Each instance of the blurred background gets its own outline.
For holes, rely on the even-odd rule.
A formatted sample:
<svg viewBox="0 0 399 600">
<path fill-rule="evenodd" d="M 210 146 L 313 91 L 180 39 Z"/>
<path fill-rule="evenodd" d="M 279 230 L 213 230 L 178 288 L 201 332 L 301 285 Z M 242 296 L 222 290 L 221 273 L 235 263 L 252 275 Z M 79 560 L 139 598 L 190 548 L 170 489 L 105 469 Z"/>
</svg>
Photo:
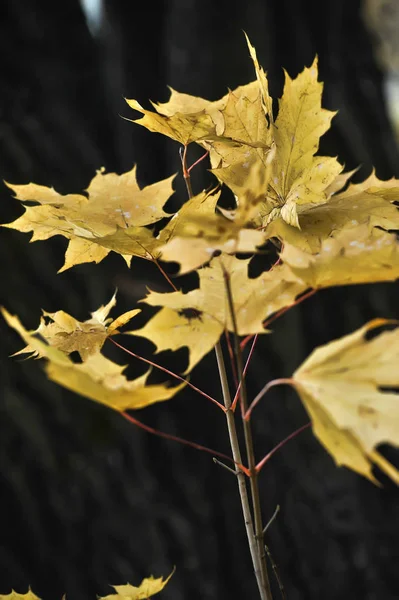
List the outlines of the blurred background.
<svg viewBox="0 0 399 600">
<path fill-rule="evenodd" d="M 130 0 L 2 0 L 0 4 L 0 178 L 13 183 L 39 182 L 63 193 L 83 191 L 99 166 L 121 173 L 137 162 L 139 181 L 144 186 L 179 170 L 178 144 L 121 119 L 134 117 L 122 97 L 166 102 L 169 85 L 180 91 L 213 99 L 255 78 L 242 30 L 247 32 L 269 77 L 273 97 L 281 96 L 284 68 L 294 77 L 318 54 L 326 108 L 339 111 L 322 143 L 321 152 L 338 156 L 348 170 L 360 166 L 357 181 L 367 177 L 373 165 L 379 178 L 399 177 L 398 127 L 399 5 L 395 0 L 247 0 L 166 0 L 162 2 L 137 2 Z M 0 593 L 31 588 L 43 599 L 83 600 L 110 593 L 109 584 L 137 583 L 150 574 L 166 576 L 176 564 L 177 570 L 161 597 L 167 600 L 207 600 L 257 597 L 234 477 L 213 463 L 211 456 L 152 436 L 124 421 L 118 414 L 48 383 L 38 362 L 7 358 L 21 347 L 21 341 L 0 321 L 0 398 Z M 261 480 L 263 513 L 266 521 L 279 503 L 281 511 L 268 533 L 268 544 L 290 600 L 331 600 L 335 599 L 392 600 L 399 597 L 398 546 L 398 496 L 396 488 L 380 474 L 381 489 L 334 463 L 307 429 L 266 465 Z M 136 260 L 130 272 L 121 258 L 113 254 L 99 265 L 82 265 L 57 276 L 67 241 L 59 238 L 28 245 L 28 236 L 11 230 L 0 230 L 0 301 L 29 328 L 36 328 L 41 310 L 64 310 L 82 320 L 111 297 L 116 285 L 119 289 L 119 313 L 132 307 L 156 274 Z M 268 378 L 289 376 L 315 346 L 349 333 L 373 317 L 398 317 L 398 284 L 388 284 L 323 291 L 276 322 L 273 334 L 262 339 L 250 373 L 250 394 L 255 394 Z M 138 412 L 136 417 L 164 431 L 228 452 L 228 444 L 223 415 L 201 398 L 185 392 L 169 402 Z M 259 408 L 255 421 L 256 448 L 259 457 L 308 419 L 296 395 L 288 390 L 276 388 Z M 192 378 L 219 394 L 215 362 L 211 353 Z M 0 223 L 10 222 L 23 212 L 4 185 L 1 189 Z M 192 183 L 199 192 L 206 165 L 195 170 Z M 398 465 L 398 452 L 382 446 L 383 453 Z M 178 184 L 177 205 L 184 199 L 184 189 Z"/>
</svg>

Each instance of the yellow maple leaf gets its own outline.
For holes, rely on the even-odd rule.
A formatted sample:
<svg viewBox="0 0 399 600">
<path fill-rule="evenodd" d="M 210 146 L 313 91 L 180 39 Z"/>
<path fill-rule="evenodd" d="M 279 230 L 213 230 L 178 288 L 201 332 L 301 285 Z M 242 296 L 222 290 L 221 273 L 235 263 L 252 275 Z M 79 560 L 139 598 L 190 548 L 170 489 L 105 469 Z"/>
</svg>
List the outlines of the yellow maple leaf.
<svg viewBox="0 0 399 600">
<path fill-rule="evenodd" d="M 173 574 L 174 570 L 164 581 L 162 577 L 158 578 L 151 577 L 143 579 L 139 587 L 134 586 L 130 584 L 113 586 L 116 594 L 111 594 L 104 597 L 100 597 L 99 600 L 146 600 L 163 590 Z"/>
<path fill-rule="evenodd" d="M 325 239 L 322 243 L 319 253 L 315 254 L 308 253 L 286 243 L 280 256 L 296 275 L 312 288 L 318 288 L 345 285 L 389 281 L 393 281 L 399 278 L 399 242 L 396 236 L 375 228 L 370 232 L 367 224 L 341 230 L 336 236 Z"/>
<path fill-rule="evenodd" d="M 317 81 L 317 58 L 311 66 L 307 68 L 293 80 L 286 74 L 283 95 L 279 102 L 279 112 L 272 132 L 276 146 L 275 156 L 272 165 L 273 170 L 265 210 L 265 223 L 279 216 L 288 224 L 298 227 L 298 213 L 311 205 L 323 203 L 327 200 L 325 191 L 342 169 L 342 167 L 335 158 L 314 156 L 318 149 L 320 137 L 328 130 L 334 113 L 321 108 L 322 84 Z"/>
<path fill-rule="evenodd" d="M 165 107 L 160 115 L 159 107 L 155 104 L 154 106 L 158 113 L 144 109 L 136 100 L 125 100 L 132 109 L 145 115 L 140 119 L 134 120 L 133 122 L 143 126 L 153 132 L 160 133 L 177 141 L 184 145 L 188 145 L 191 142 L 206 138 L 207 136 L 216 134 L 216 125 L 211 116 L 204 110 L 196 111 L 192 114 L 184 112 L 173 112 L 171 109 L 170 114 L 165 114 Z"/>
<path fill-rule="evenodd" d="M 98 352 L 89 356 L 84 363 L 75 363 L 61 350 L 44 342 L 36 337 L 36 332 L 30 332 L 25 329 L 17 317 L 11 315 L 3 308 L 2 313 L 9 326 L 16 330 L 28 346 L 22 351 L 26 352 L 28 347 L 31 353 L 47 360 L 45 369 L 49 379 L 74 392 L 119 411 L 142 408 L 151 404 L 169 399 L 184 387 L 184 383 L 178 386 L 170 388 L 162 384 L 154 385 L 147 384 L 148 372 L 134 380 L 129 380 L 122 374 L 126 367 L 116 364 Z"/>
<path fill-rule="evenodd" d="M 38 328 L 32 333 L 40 336 L 50 345 L 67 354 L 77 351 L 84 362 L 90 355 L 98 353 L 101 349 L 107 337 L 119 333 L 118 329 L 124 325 L 140 312 L 140 309 L 134 309 L 123 314 L 114 320 L 107 316 L 116 303 L 116 292 L 108 304 L 91 313 L 91 318 L 82 323 L 67 313 L 61 310 L 51 313 L 44 311 Z M 31 352 L 30 347 L 21 350 L 18 354 Z"/>
<path fill-rule="evenodd" d="M 143 227 L 136 227 L 133 226 L 125 228 L 117 227 L 116 231 L 104 236 L 99 236 L 92 238 L 92 245 L 97 247 L 108 254 L 111 250 L 120 254 L 126 261 L 129 267 L 132 256 L 134 256 L 149 260 L 159 258 L 160 254 L 160 249 L 162 242 L 159 238 L 155 237 L 153 233 L 150 229 Z M 68 256 L 68 251 L 66 257 Z"/>
<path fill-rule="evenodd" d="M 40 600 L 40 598 L 36 595 L 29 589 L 27 593 L 23 594 L 17 592 L 13 590 L 11 593 L 7 594 L 0 594 L 0 600 Z"/>
<path fill-rule="evenodd" d="M 272 131 L 270 126 L 271 102 L 267 89 L 267 81 L 264 73 L 257 62 L 255 51 L 248 42 L 254 62 L 258 80 L 237 88 L 229 92 L 219 100 L 213 101 L 180 93 L 172 89 L 170 98 L 167 103 L 152 104 L 156 112 L 146 110 L 135 100 L 126 100 L 130 107 L 145 115 L 140 119 L 133 121 L 145 127 L 151 131 L 163 134 L 185 145 L 194 141 L 209 150 L 212 168 L 221 167 L 239 163 L 252 164 L 254 160 L 259 159 L 265 164 L 271 160 L 273 147 Z"/>
<path fill-rule="evenodd" d="M 381 388 L 392 388 L 399 387 L 399 327 L 392 331 L 386 331 L 367 342 L 366 333 L 389 322 L 378 318 L 351 334 L 316 349 L 293 375 L 293 384 L 312 420 L 315 435 L 334 459 L 338 465 L 344 465 L 374 481 L 372 473 L 372 463 L 376 464 L 399 485 L 399 472 L 375 449 L 377 445 L 384 443 L 398 445 L 399 417 L 399 394 L 382 391 Z"/>
<path fill-rule="evenodd" d="M 189 364 L 186 372 L 190 371 L 216 344 L 224 330 L 234 331 L 226 296 L 225 271 L 228 272 L 232 291 L 239 335 L 246 335 L 265 332 L 262 321 L 268 316 L 293 302 L 297 296 L 305 290 L 307 286 L 293 274 L 287 266 L 278 266 L 255 279 L 249 279 L 248 274 L 249 260 L 240 260 L 233 256 L 222 255 L 212 260 L 209 266 L 199 270 L 200 287 L 185 294 L 180 292 L 162 293 L 151 292 L 143 301 L 152 306 L 163 307 L 143 328 L 126 333 L 147 338 L 155 344 L 158 352 L 165 350 L 175 350 L 182 347 L 189 347 Z"/>
<path fill-rule="evenodd" d="M 211 150 L 211 162 L 214 174 L 218 174 L 217 168 L 243 163 L 249 165 L 259 159 L 266 167 L 273 157 L 273 143 L 272 130 L 266 119 L 261 92 L 257 80 L 228 94 L 226 105 L 220 111 L 223 118 L 223 128 L 218 136 L 208 136 L 207 142 Z"/>
<path fill-rule="evenodd" d="M 388 181 L 379 180 L 374 173 L 361 184 L 351 184 L 346 191 L 330 194 L 338 187 L 345 184 L 351 173 L 341 175 L 337 187 L 330 188 L 329 200 L 324 204 L 312 207 L 299 214 L 299 229 L 289 226 L 280 218 L 271 222 L 266 229 L 267 237 L 278 237 L 283 243 L 288 243 L 308 252 L 316 252 L 320 250 L 322 241 L 334 233 L 347 227 L 351 228 L 355 225 L 366 224 L 371 232 L 373 227 L 379 227 L 387 230 L 399 228 L 399 211 L 393 203 L 399 199 L 399 180 L 393 178 Z"/>
<path fill-rule="evenodd" d="M 70 240 L 66 253 L 64 265 L 61 271 L 84 262 L 99 262 L 113 249 L 108 237 L 115 235 L 119 228 L 128 228 L 131 235 L 137 234 L 138 241 L 151 244 L 154 236 L 144 226 L 150 225 L 169 215 L 162 208 L 173 193 L 172 183 L 174 176 L 140 189 L 136 179 L 136 166 L 131 171 L 118 175 L 99 170 L 87 189 L 88 197 L 81 195 L 61 195 L 51 188 L 30 184 L 24 186 L 7 184 L 15 193 L 18 200 L 36 202 L 35 206 L 25 205 L 25 213 L 12 223 L 3 226 L 26 232 L 33 232 L 31 241 L 47 239 L 55 235 L 61 235 Z M 129 264 L 133 252 L 124 252 L 123 256 Z M 138 250 L 138 255 L 142 256 L 144 252 L 141 246 Z M 107 245 L 100 243 L 105 238 Z"/>
<path fill-rule="evenodd" d="M 237 208 L 232 211 L 225 211 L 217 207 L 217 202 L 221 193 L 201 194 L 189 200 L 173 218 L 165 229 L 161 233 L 159 241 L 167 239 L 167 243 L 159 248 L 163 260 L 176 262 L 180 263 L 180 274 L 186 273 L 199 267 L 210 260 L 216 251 L 221 251 L 229 254 L 240 253 L 255 253 L 258 247 L 265 243 L 266 236 L 262 230 L 249 228 L 258 213 L 260 203 L 263 202 L 267 185 L 268 169 L 258 162 L 252 166 L 248 177 L 251 182 L 251 187 L 243 189 L 237 201 Z M 218 170 L 224 172 L 236 168 L 232 166 Z"/>
</svg>

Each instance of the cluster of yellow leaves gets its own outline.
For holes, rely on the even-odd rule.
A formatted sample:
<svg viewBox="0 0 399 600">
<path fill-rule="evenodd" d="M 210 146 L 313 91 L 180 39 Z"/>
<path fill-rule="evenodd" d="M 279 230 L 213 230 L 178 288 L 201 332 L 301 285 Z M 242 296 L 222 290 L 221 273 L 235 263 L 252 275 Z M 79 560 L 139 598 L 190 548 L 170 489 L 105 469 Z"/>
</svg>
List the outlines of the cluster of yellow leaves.
<svg viewBox="0 0 399 600">
<path fill-rule="evenodd" d="M 173 573 L 164 580 L 162 577 L 158 578 L 151 577 L 143 579 L 140 585 L 137 587 L 130 584 L 115 586 L 113 586 L 116 593 L 108 595 L 105 597 L 99 597 L 99 600 L 147 600 L 162 591 L 170 579 Z M 40 598 L 30 590 L 27 593 L 23 594 L 13 591 L 9 594 L 4 595 L 0 595 L 0 600 L 40 600 Z"/>
<path fill-rule="evenodd" d="M 190 350 L 189 371 L 215 346 L 224 331 L 234 331 L 226 294 L 226 278 L 228 276 L 232 292 L 238 332 L 241 335 L 264 333 L 263 320 L 271 314 L 292 303 L 299 294 L 308 287 L 300 280 L 284 265 L 278 266 L 255 279 L 249 279 L 248 274 L 249 260 L 240 260 L 233 256 L 223 255 L 212 260 L 210 266 L 199 270 L 200 287 L 185 294 L 179 291 L 168 293 L 160 293 L 150 292 L 145 301 L 149 305 L 163 307 L 142 329 L 130 332 L 134 335 L 139 335 L 151 340 L 156 346 L 158 351 L 170 349 L 175 350 L 186 345 Z"/>
<path fill-rule="evenodd" d="M 33 232 L 31 241 L 44 240 L 56 235 L 61 235 L 69 240 L 64 264 L 60 272 L 80 263 L 102 261 L 112 249 L 121 254 L 129 265 L 132 255 L 150 259 L 155 253 L 159 243 L 155 238 L 149 226 L 169 215 L 163 211 L 163 207 L 173 193 L 172 177 L 140 189 L 136 179 L 136 166 L 132 170 L 119 176 L 113 173 L 104 173 L 103 169 L 99 170 L 87 189 L 88 197 L 75 194 L 61 195 L 53 189 L 31 183 L 27 185 L 15 185 L 7 184 L 21 202 L 36 203 L 24 205 L 25 213 L 11 224 L 3 225 L 24 232 Z"/>
<path fill-rule="evenodd" d="M 11 315 L 3 308 L 2 313 L 9 326 L 16 330 L 25 342 L 28 345 L 16 354 L 27 353 L 34 357 L 46 359 L 46 372 L 49 379 L 68 389 L 116 410 L 137 409 L 171 398 L 185 385 L 167 387 L 161 384 L 153 385 L 147 383 L 149 372 L 133 380 L 129 380 L 122 374 L 127 366 L 120 366 L 104 356 L 100 350 L 106 338 L 116 333 L 118 328 L 131 319 L 138 311 L 130 311 L 110 323 L 107 331 L 105 318 L 114 302 L 114 297 L 108 305 L 97 310 L 89 321 L 82 323 L 62 311 L 51 314 L 53 322 L 47 325 L 42 321 L 38 329 L 34 331 L 27 331 L 16 317 Z M 76 350 L 84 362 L 78 363 L 71 360 L 68 355 Z"/>
<path fill-rule="evenodd" d="M 145 109 L 135 100 L 126 100 L 130 107 L 143 115 L 134 122 L 187 146 L 194 141 L 208 151 L 212 170 L 219 186 L 226 185 L 234 194 L 237 206 L 229 212 L 219 207 L 219 188 L 190 197 L 173 216 L 165 214 L 165 204 L 172 194 L 172 177 L 141 189 L 137 185 L 135 169 L 121 175 L 98 172 L 84 195 L 59 195 L 55 190 L 33 184 L 10 187 L 25 205 L 25 213 L 8 227 L 33 233 L 32 242 L 59 234 L 69 239 L 63 270 L 81 262 L 100 261 L 112 250 L 121 254 L 130 265 L 131 257 L 178 262 L 181 274 L 198 269 L 199 287 L 185 294 L 178 290 L 162 294 L 151 291 L 142 302 L 161 309 L 140 329 L 124 332 L 151 340 L 159 351 L 189 348 L 188 372 L 215 346 L 224 331 L 234 331 L 226 291 L 230 284 L 239 336 L 266 332 L 263 323 L 272 314 L 291 305 L 309 288 L 318 289 L 332 286 L 396 280 L 399 276 L 399 241 L 392 231 L 399 228 L 399 180 L 380 181 L 374 173 L 362 183 L 348 183 L 354 172 L 345 173 L 337 158 L 317 155 L 321 136 L 329 129 L 334 113 L 321 107 L 322 85 L 318 80 L 317 60 L 294 79 L 286 74 L 283 92 L 275 116 L 265 71 L 259 65 L 255 50 L 247 40 L 257 79 L 231 91 L 215 102 L 171 90 L 170 101 Z M 173 396 L 180 387 L 146 386 L 147 374 L 131 383 L 122 374 L 123 369 L 99 354 L 104 341 L 136 314 L 135 309 L 113 321 L 107 318 L 114 299 L 82 324 L 63 312 L 45 313 L 38 330 L 27 333 L 15 317 L 5 316 L 29 345 L 22 352 L 33 352 L 47 359 L 47 373 L 52 379 L 91 398 L 118 409 L 135 408 Z M 316 434 L 339 461 L 370 477 L 370 461 L 382 463 L 372 448 L 385 437 L 383 425 L 366 449 L 361 428 L 367 410 L 346 432 L 345 421 L 351 411 L 340 421 L 333 411 L 340 405 L 332 388 L 340 382 L 330 371 L 323 372 L 322 391 L 330 408 L 308 400 L 317 392 L 318 384 L 304 383 L 304 369 L 314 365 L 309 361 L 293 377 L 315 424 Z M 238 259 L 236 253 L 257 253 L 271 241 L 280 248 L 280 263 L 255 279 L 248 276 L 249 259 Z M 359 342 L 358 351 L 367 366 L 374 345 Z M 344 351 L 339 358 L 351 372 L 352 353 Z M 167 217 L 171 218 L 155 237 L 152 225 Z M 78 350 L 83 362 L 76 365 L 67 355 Z M 328 356 L 338 341 L 314 354 Z M 348 447 L 354 458 L 352 463 L 342 449 Z M 334 430 L 333 441 L 325 438 L 328 429 Z M 377 376 L 369 385 L 384 385 Z M 345 340 L 359 340 L 362 334 L 357 333 Z M 382 338 L 394 343 L 393 333 Z M 327 423 L 327 412 L 335 424 Z M 356 388 L 360 396 L 367 389 Z M 377 403 L 379 396 L 369 396 Z"/>
</svg>

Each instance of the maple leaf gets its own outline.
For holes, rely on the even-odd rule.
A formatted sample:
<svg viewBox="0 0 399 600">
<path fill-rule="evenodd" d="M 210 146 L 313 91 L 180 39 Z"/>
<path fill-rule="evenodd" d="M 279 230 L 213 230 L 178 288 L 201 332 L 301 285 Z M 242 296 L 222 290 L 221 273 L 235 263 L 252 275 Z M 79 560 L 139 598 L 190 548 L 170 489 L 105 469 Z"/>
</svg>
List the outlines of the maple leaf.
<svg viewBox="0 0 399 600">
<path fill-rule="evenodd" d="M 399 395 L 382 389 L 399 387 L 399 327 L 392 331 L 386 331 L 367 342 L 365 335 L 370 331 L 389 322 L 382 319 L 376 319 L 353 333 L 316 349 L 293 375 L 293 384 L 312 420 L 314 433 L 321 443 L 332 456 L 338 465 L 344 465 L 374 481 L 371 469 L 374 462 L 399 485 L 399 472 L 375 449 L 378 444 L 387 443 L 398 445 L 399 413 Z"/>
<path fill-rule="evenodd" d="M 283 95 L 279 102 L 279 109 L 273 132 L 276 149 L 272 165 L 273 171 L 265 209 L 264 225 L 279 216 L 290 225 L 298 227 L 298 213 L 312 205 L 326 202 L 325 191 L 342 169 L 342 167 L 335 158 L 314 156 L 318 149 L 320 137 L 328 130 L 334 113 L 321 108 L 322 84 L 317 81 L 317 58 L 310 67 L 306 69 L 293 81 L 286 72 Z"/>
<path fill-rule="evenodd" d="M 323 240 L 319 254 L 310 254 L 286 243 L 280 256 L 296 275 L 312 288 L 318 288 L 354 284 L 388 281 L 393 281 L 399 278 L 399 242 L 396 236 L 375 228 L 370 233 L 368 225 L 362 225 L 343 230 L 333 237 Z"/>
<path fill-rule="evenodd" d="M 29 589 L 27 593 L 23 594 L 17 592 L 13 590 L 11 593 L 7 594 L 0 594 L 0 600 L 39 600 L 41 599 L 37 596 Z"/>
<path fill-rule="evenodd" d="M 29 351 L 34 355 L 47 360 L 45 369 L 49 379 L 74 392 L 119 411 L 142 408 L 151 404 L 169 399 L 184 387 L 184 383 L 178 386 L 169 388 L 164 385 L 147 385 L 148 372 L 134 380 L 129 380 L 122 374 L 126 367 L 116 364 L 98 352 L 89 356 L 84 363 L 75 363 L 61 350 L 44 342 L 36 337 L 36 331 L 30 332 L 25 329 L 17 317 L 11 315 L 3 308 L 2 313 L 8 325 L 17 331 L 27 345 L 23 352 Z"/>
<path fill-rule="evenodd" d="M 164 581 L 162 577 L 158 578 L 151 577 L 143 579 L 139 587 L 134 586 L 129 584 L 125 585 L 111 586 L 115 588 L 116 594 L 107 595 L 106 597 L 100 597 L 99 600 L 146 600 L 163 590 L 173 574 L 174 570 Z"/>
<path fill-rule="evenodd" d="M 246 33 L 244 33 L 250 54 L 252 61 L 253 61 L 258 83 L 260 87 L 263 106 L 265 114 L 269 123 L 272 123 L 274 119 L 273 114 L 272 103 L 272 99 L 269 94 L 268 83 L 267 79 L 266 74 L 263 69 L 259 64 L 255 48 L 251 44 L 249 39 Z"/>
<path fill-rule="evenodd" d="M 61 235 L 70 240 L 65 257 L 65 263 L 60 272 L 74 265 L 86 262 L 100 262 L 113 248 L 108 236 L 115 236 L 118 230 L 125 228 L 141 242 L 156 246 L 151 233 L 145 226 L 153 224 L 168 215 L 162 208 L 173 193 L 172 183 L 174 176 L 140 189 L 136 179 L 136 166 L 131 171 L 118 175 L 99 170 L 87 189 L 88 197 L 81 195 L 61 195 L 51 188 L 33 184 L 23 185 L 6 184 L 15 192 L 17 199 L 23 202 L 32 201 L 37 205 L 25 205 L 25 213 L 12 223 L 3 226 L 26 232 L 33 232 L 31 241 L 44 240 L 56 235 Z M 126 252 L 122 255 L 128 263 L 135 252 Z M 138 256 L 146 255 L 143 246 L 137 246 Z"/>
<path fill-rule="evenodd" d="M 146 338 L 155 344 L 158 352 L 165 350 L 176 350 L 182 347 L 189 347 L 189 359 L 188 372 L 214 347 L 224 330 L 234 331 L 232 323 L 226 295 L 225 274 L 227 270 L 230 279 L 239 336 L 265 332 L 262 322 L 267 316 L 292 303 L 298 295 L 306 289 L 306 285 L 294 275 L 287 266 L 278 266 L 255 279 L 249 279 L 248 274 L 249 260 L 240 260 L 233 256 L 222 255 L 213 259 L 210 265 L 199 270 L 200 287 L 185 294 L 181 292 L 161 293 L 151 292 L 143 301 L 152 306 L 163 307 L 143 328 L 125 333 Z"/>
<path fill-rule="evenodd" d="M 230 212 L 226 219 L 226 211 L 217 210 L 217 204 L 220 194 L 202 194 L 188 201 L 184 207 L 173 218 L 161 234 L 160 238 L 165 239 L 165 234 L 170 228 L 170 234 L 167 243 L 159 248 L 162 255 L 162 260 L 180 263 L 180 274 L 186 273 L 199 267 L 210 260 L 216 251 L 222 251 L 226 253 L 248 252 L 253 253 L 265 242 L 265 235 L 263 231 L 247 227 L 258 213 L 260 203 L 264 200 L 268 171 L 258 162 L 251 169 L 250 178 L 253 183 L 249 189 L 244 189 L 237 202 L 237 209 Z M 220 171 L 230 171 L 233 167 L 226 167 Z"/>
<path fill-rule="evenodd" d="M 271 99 L 268 95 L 266 78 L 264 73 L 257 63 L 255 51 L 249 44 L 256 69 L 258 80 L 236 88 L 215 102 L 177 92 L 172 88 L 169 102 L 157 104 L 152 102 L 155 112 L 146 110 L 135 100 L 126 100 L 130 107 L 145 115 L 140 119 L 133 121 L 145 127 L 151 131 L 160 133 L 185 145 L 196 142 L 210 151 L 211 166 L 215 168 L 243 162 L 249 165 L 256 159 L 260 159 L 265 165 L 272 159 L 273 141 L 270 125 Z"/>
<path fill-rule="evenodd" d="M 387 181 L 379 180 L 374 173 L 362 183 L 349 185 L 348 189 L 343 192 L 333 193 L 336 188 L 329 186 L 330 193 L 327 203 L 313 207 L 311 207 L 299 215 L 299 229 L 287 225 L 281 218 L 273 221 L 269 224 L 266 230 L 267 237 L 278 237 L 283 243 L 288 243 L 308 252 L 316 252 L 320 250 L 322 241 L 334 233 L 347 227 L 351 228 L 355 225 L 366 224 L 370 231 L 376 226 L 386 230 L 399 228 L 399 212 L 393 203 L 399 199 L 399 180 L 393 178 Z M 337 187 L 345 184 L 352 172 L 340 176 Z"/>
<path fill-rule="evenodd" d="M 150 229 L 143 227 L 136 227 L 132 226 L 125 228 L 117 227 L 116 231 L 107 235 L 95 237 L 91 240 L 92 246 L 96 245 L 103 251 L 108 254 L 111 250 L 120 254 L 125 259 L 129 266 L 131 258 L 134 256 L 149 260 L 160 258 L 160 249 L 162 243 L 153 233 Z"/>
<path fill-rule="evenodd" d="M 265 167 L 272 161 L 274 147 L 271 127 L 266 118 L 261 91 L 257 81 L 228 93 L 226 105 L 220 112 L 223 118 L 223 128 L 218 136 L 208 136 L 207 143 L 211 149 L 210 156 L 214 174 L 218 175 L 218 168 L 241 163 L 248 166 L 259 159 Z"/>
<path fill-rule="evenodd" d="M 39 326 L 32 334 L 41 336 L 48 344 L 67 354 L 77 351 L 84 362 L 90 356 L 99 352 L 107 338 L 118 333 L 118 329 L 124 325 L 140 312 L 140 308 L 126 312 L 114 320 L 107 315 L 116 303 L 116 291 L 109 303 L 91 313 L 91 318 L 86 321 L 81 322 L 62 310 L 51 313 L 44 311 Z M 16 354 L 33 352 L 28 346 Z"/>
<path fill-rule="evenodd" d="M 216 125 L 211 116 L 205 109 L 196 110 L 192 114 L 188 112 L 183 107 L 183 113 L 173 109 L 168 110 L 164 104 L 160 106 L 153 104 L 157 112 L 149 111 L 145 109 L 135 100 L 125 100 L 132 109 L 143 114 L 143 118 L 132 121 L 149 129 L 150 131 L 160 133 L 177 141 L 184 145 L 216 134 Z M 200 104 L 203 99 L 195 98 Z M 206 106 L 206 101 L 204 100 L 204 106 Z M 187 109 L 192 110 L 191 106 Z"/>
</svg>

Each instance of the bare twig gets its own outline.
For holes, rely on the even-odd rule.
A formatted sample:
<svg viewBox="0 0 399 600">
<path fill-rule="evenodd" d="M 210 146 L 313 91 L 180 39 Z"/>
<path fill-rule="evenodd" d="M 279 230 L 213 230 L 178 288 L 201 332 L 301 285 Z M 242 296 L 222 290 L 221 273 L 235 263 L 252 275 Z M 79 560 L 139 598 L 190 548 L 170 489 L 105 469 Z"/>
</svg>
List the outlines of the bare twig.
<svg viewBox="0 0 399 600">
<path fill-rule="evenodd" d="M 256 471 L 259 473 L 262 468 L 278 450 L 279 450 L 288 442 L 293 439 L 298 435 L 311 426 L 311 421 L 296 430 L 285 438 L 270 451 L 256 466 Z"/>
<path fill-rule="evenodd" d="M 185 383 L 189 387 L 209 400 L 220 408 L 223 412 L 227 412 L 224 406 L 214 398 L 182 377 L 177 374 L 158 364 L 137 354 L 118 343 L 112 337 L 107 338 L 116 346 L 130 355 L 139 360 L 155 368 L 164 372 L 178 380 Z"/>
<path fill-rule="evenodd" d="M 214 457 L 213 460 L 214 463 L 222 467 L 231 473 L 236 476 L 238 472 L 227 465 L 220 461 Z"/>
<path fill-rule="evenodd" d="M 253 410 L 259 402 L 264 396 L 271 388 L 276 386 L 285 384 L 290 385 L 292 384 L 292 379 L 288 378 L 281 378 L 272 380 L 267 383 L 257 395 L 249 407 L 246 411 L 244 415 L 244 420 L 249 420 L 251 416 Z"/>
<path fill-rule="evenodd" d="M 318 290 L 316 289 L 312 289 L 307 292 L 295 300 L 294 302 L 278 311 L 268 319 L 263 322 L 263 327 L 266 329 L 269 325 L 291 309 L 301 303 L 305 300 L 314 295 Z M 244 349 L 247 343 L 255 336 L 251 335 L 246 336 L 241 342 L 241 349 Z"/>
<path fill-rule="evenodd" d="M 218 456 L 223 459 L 231 462 L 235 465 L 234 460 L 230 457 L 220 452 L 208 447 L 204 446 L 183 438 L 179 437 L 163 432 L 145 424 L 126 412 L 119 413 L 127 420 L 142 429 L 150 433 L 159 437 L 185 445 L 204 452 Z M 236 464 L 236 466 L 239 472 L 244 468 L 242 464 Z"/>
</svg>

